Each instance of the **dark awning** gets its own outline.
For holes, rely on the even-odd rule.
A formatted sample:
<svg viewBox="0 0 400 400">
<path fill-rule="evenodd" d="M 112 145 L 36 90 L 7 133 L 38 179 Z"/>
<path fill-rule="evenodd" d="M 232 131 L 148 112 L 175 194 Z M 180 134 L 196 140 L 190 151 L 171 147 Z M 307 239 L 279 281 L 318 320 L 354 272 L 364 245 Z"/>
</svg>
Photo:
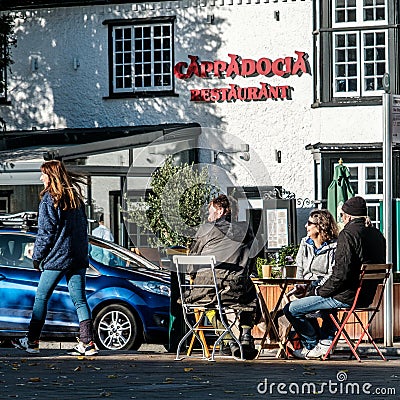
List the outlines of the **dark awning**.
<svg viewBox="0 0 400 400">
<path fill-rule="evenodd" d="M 320 152 L 353 151 L 365 151 L 378 150 L 382 150 L 382 142 L 368 143 L 323 143 L 319 142 L 314 144 L 309 144 L 305 146 L 305 150 L 319 150 Z"/>
<path fill-rule="evenodd" d="M 132 148 L 144 147 L 156 141 L 156 146 L 168 143 L 189 140 L 196 140 L 201 132 L 200 125 L 195 123 L 187 124 L 172 124 L 125 127 L 59 129 L 28 131 L 2 132 L 0 143 L 0 162 L 4 163 L 19 160 L 25 160 L 41 158 L 46 160 L 53 159 L 60 159 L 65 161 L 87 157 L 91 155 L 107 153 Z"/>
</svg>

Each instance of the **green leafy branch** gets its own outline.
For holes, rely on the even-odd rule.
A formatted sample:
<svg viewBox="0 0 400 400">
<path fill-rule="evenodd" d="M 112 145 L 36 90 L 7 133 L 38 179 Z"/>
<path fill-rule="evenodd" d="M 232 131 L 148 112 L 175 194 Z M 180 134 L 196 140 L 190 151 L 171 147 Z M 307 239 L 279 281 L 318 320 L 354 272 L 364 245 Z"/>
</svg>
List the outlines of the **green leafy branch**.
<svg viewBox="0 0 400 400">
<path fill-rule="evenodd" d="M 126 197 L 126 214 L 129 222 L 135 222 L 146 233 L 152 233 L 154 237 L 150 244 L 156 247 L 171 247 L 175 246 L 186 247 L 190 246 L 199 225 L 203 222 L 204 208 L 218 192 L 218 188 L 211 182 L 207 167 L 199 170 L 193 165 L 186 164 L 174 165 L 172 156 L 168 156 L 162 167 L 152 174 L 150 183 L 151 191 L 145 198 L 141 198 L 139 202 L 133 201 Z"/>
<path fill-rule="evenodd" d="M 10 14 L 4 14 L 0 16 L 0 48 L 1 52 L 0 59 L 0 70 L 8 69 L 11 74 L 11 65 L 14 64 L 14 60 L 12 58 L 12 53 L 11 48 L 17 46 L 17 42 L 16 37 L 14 33 L 15 25 L 15 17 Z M 4 91 L 6 86 L 6 74 L 0 74 L 0 93 Z"/>
</svg>

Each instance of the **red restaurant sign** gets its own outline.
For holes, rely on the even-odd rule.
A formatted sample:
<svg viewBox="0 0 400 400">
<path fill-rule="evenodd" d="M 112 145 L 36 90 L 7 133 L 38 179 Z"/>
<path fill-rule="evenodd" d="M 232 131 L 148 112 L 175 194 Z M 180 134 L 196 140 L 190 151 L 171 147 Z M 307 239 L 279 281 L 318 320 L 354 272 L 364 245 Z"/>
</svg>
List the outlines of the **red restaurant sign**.
<svg viewBox="0 0 400 400">
<path fill-rule="evenodd" d="M 190 63 L 182 62 L 178 62 L 174 68 L 174 73 L 177 78 L 182 79 L 189 79 L 195 76 L 202 78 L 210 78 L 212 77 L 221 78 L 225 77 L 234 79 L 236 76 L 249 77 L 254 77 L 260 75 L 268 77 L 277 76 L 286 78 L 292 75 L 296 75 L 300 76 L 304 73 L 309 73 L 309 65 L 307 61 L 307 53 L 296 51 L 297 59 L 291 57 L 279 58 L 273 61 L 267 58 L 260 58 L 259 60 L 247 59 L 242 59 L 238 55 L 232 54 L 228 54 L 230 58 L 230 62 L 220 61 L 203 61 L 199 62 L 198 56 L 189 55 Z M 242 88 L 237 85 L 230 84 L 227 88 L 191 89 L 191 101 L 214 102 L 233 101 L 237 100 L 246 101 L 264 101 L 268 99 L 291 99 L 289 86 L 272 86 L 266 83 L 260 82 L 261 87 L 250 87 Z"/>
</svg>

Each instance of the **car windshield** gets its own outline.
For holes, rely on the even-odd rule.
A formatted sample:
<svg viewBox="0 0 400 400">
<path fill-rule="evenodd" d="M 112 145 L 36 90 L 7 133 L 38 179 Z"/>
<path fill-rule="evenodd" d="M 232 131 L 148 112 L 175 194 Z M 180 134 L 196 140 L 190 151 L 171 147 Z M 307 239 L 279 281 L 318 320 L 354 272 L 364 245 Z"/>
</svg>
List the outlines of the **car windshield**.
<svg viewBox="0 0 400 400">
<path fill-rule="evenodd" d="M 120 267 L 138 270 L 147 270 L 149 269 L 160 270 L 160 267 L 145 259 L 133 253 L 129 252 L 122 248 L 119 250 L 119 246 L 101 241 L 90 240 L 89 247 L 89 256 L 95 261 L 104 265 L 114 267 Z"/>
</svg>

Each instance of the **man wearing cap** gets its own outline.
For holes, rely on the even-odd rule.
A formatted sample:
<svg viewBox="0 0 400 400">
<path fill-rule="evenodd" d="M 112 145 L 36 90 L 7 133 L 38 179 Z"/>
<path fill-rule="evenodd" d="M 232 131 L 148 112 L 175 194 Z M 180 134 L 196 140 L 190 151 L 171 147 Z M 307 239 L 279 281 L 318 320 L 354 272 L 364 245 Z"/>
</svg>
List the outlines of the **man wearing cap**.
<svg viewBox="0 0 400 400">
<path fill-rule="evenodd" d="M 308 319 L 306 315 L 314 312 L 335 309 L 349 306 L 353 303 L 359 282 L 359 275 L 362 264 L 386 263 L 386 245 L 385 238 L 379 230 L 372 226 L 368 216 L 366 202 L 362 197 L 356 196 L 346 201 L 342 207 L 342 219 L 345 225 L 338 238 L 335 259 L 335 264 L 332 274 L 322 286 L 317 286 L 309 296 L 293 301 L 285 306 L 284 313 L 296 331 L 301 337 L 303 348 L 295 351 L 293 355 L 297 358 L 308 359 L 321 358 L 327 351 L 335 334 L 336 330 L 333 323 L 319 333 L 314 320 Z M 358 303 L 361 307 L 371 305 L 379 282 L 371 280 L 363 287 Z"/>
</svg>

